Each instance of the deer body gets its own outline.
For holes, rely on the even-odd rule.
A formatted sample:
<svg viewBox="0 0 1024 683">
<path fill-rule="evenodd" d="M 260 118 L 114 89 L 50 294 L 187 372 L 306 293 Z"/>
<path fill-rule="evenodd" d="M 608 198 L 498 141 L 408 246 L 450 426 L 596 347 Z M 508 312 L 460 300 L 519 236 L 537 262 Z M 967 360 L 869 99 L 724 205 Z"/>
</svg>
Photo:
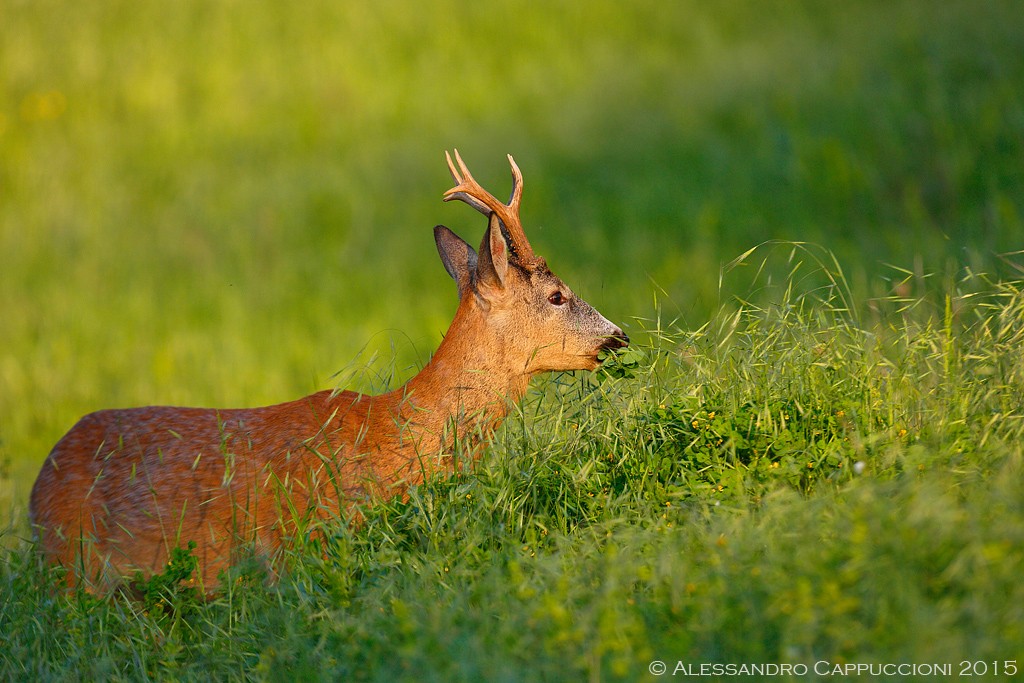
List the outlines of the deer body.
<svg viewBox="0 0 1024 683">
<path fill-rule="evenodd" d="M 481 438 L 499 425 L 512 403 L 524 396 L 531 376 L 550 370 L 596 369 L 600 350 L 626 346 L 626 335 L 568 289 L 532 251 L 517 217 L 522 178 L 513 160 L 513 201 L 503 205 L 477 185 L 456 153 L 459 168 L 448 162 L 457 184 L 444 198 L 463 200 L 489 217 L 479 254 L 444 226 L 435 227 L 435 241 L 445 267 L 458 285 L 460 304 L 447 334 L 428 364 L 402 388 L 377 396 L 322 391 L 288 403 L 249 409 L 150 407 L 99 411 L 83 417 L 55 446 L 43 466 L 31 493 L 30 515 L 46 557 L 70 569 L 68 581 L 107 586 L 138 571 L 149 574 L 161 571 L 173 548 L 194 540 L 204 586 L 211 589 L 242 546 L 272 552 L 307 522 L 335 517 L 364 501 L 401 495 L 437 470 L 452 471 L 455 440 Z"/>
</svg>

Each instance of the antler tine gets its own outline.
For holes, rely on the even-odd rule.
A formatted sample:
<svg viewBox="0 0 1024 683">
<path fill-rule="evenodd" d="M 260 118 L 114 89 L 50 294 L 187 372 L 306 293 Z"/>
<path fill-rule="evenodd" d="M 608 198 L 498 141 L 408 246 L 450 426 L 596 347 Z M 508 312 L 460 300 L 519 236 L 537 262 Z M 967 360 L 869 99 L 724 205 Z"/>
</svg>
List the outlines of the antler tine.
<svg viewBox="0 0 1024 683">
<path fill-rule="evenodd" d="M 455 155 L 461 171 L 455 168 L 450 154 L 446 150 L 445 154 L 448 167 L 456 186 L 445 193 L 443 200 L 448 201 L 455 199 L 465 202 L 487 217 L 494 210 L 484 202 L 469 193 L 474 190 L 483 191 L 472 176 L 456 148 Z"/>
<path fill-rule="evenodd" d="M 446 149 L 445 155 L 450 174 L 457 185 L 461 183 L 461 178 L 453 163 L 450 153 Z"/>
<path fill-rule="evenodd" d="M 521 199 L 523 186 L 523 181 L 522 174 L 512 155 L 508 153 L 507 157 L 512 171 L 513 181 L 512 193 L 509 202 L 509 206 L 518 214 L 519 207 Z"/>
<path fill-rule="evenodd" d="M 511 243 L 512 251 L 520 261 L 527 262 L 535 257 L 521 225 L 519 213 L 523 185 L 521 172 L 511 155 L 508 155 L 513 177 L 512 195 L 508 204 L 502 203 L 476 182 L 456 148 L 454 164 L 450 154 L 446 153 L 446 161 L 456 186 L 445 192 L 443 199 L 447 201 L 458 199 L 468 204 L 481 213 L 488 216 L 493 212 L 498 216 Z"/>
<path fill-rule="evenodd" d="M 454 149 L 455 155 L 462 177 L 471 183 L 475 185 L 477 184 L 471 173 L 462 158 L 458 150 L 459 149 Z"/>
</svg>

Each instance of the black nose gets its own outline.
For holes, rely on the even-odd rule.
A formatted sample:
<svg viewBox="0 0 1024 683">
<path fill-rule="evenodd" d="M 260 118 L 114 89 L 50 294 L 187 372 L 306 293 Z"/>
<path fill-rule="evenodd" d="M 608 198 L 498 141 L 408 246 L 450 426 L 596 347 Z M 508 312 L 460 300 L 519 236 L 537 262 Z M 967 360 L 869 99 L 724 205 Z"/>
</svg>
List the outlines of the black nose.
<svg viewBox="0 0 1024 683">
<path fill-rule="evenodd" d="M 624 348 L 628 346 L 630 341 L 628 336 L 619 329 L 615 334 L 608 336 L 603 343 L 601 348 L 607 350 Z"/>
</svg>

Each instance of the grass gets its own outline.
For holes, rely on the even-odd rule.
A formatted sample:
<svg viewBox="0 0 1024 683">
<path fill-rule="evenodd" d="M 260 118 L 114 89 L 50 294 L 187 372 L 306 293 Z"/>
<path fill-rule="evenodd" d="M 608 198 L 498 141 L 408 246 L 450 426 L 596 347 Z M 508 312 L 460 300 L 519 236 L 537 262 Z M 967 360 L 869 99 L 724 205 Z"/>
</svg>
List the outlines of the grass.
<svg viewBox="0 0 1024 683">
<path fill-rule="evenodd" d="M 189 591 L 187 552 L 138 599 L 98 599 L 48 588 L 53 578 L 24 549 L 10 550 L 2 569 L 0 620 L 8 637 L 1 662 L 4 678 L 277 678 L 373 680 L 644 680 L 649 661 L 827 663 L 888 662 L 944 665 L 1018 659 L 1024 645 L 1019 574 L 1024 555 L 1023 365 L 1018 352 L 1024 336 L 1024 288 L 966 278 L 932 314 L 897 301 L 877 301 L 879 324 L 857 324 L 843 301 L 839 274 L 824 272 L 836 285 L 805 294 L 786 280 L 760 306 L 728 305 L 697 332 L 668 325 L 650 331 L 656 343 L 635 351 L 625 377 L 555 377 L 531 396 L 472 472 L 422 485 L 407 503 L 393 501 L 370 508 L 364 528 L 333 527 L 327 540 L 291 549 L 280 583 L 267 586 L 258 568 L 240 568 L 225 593 L 205 603 Z"/>
<path fill-rule="evenodd" d="M 80 5 L 0 0 L 0 526 L 0 678 L 347 678 L 357 680 L 643 680 L 650 661 L 1024 661 L 1019 573 L 1022 565 L 1020 263 L 1024 186 L 1024 25 L 1015 2 L 711 3 L 475 3 L 306 3 L 301 7 L 238 7 L 230 3 L 97 2 Z M 524 220 L 535 247 L 567 282 L 637 341 L 605 378 L 557 375 L 538 385 L 472 472 L 421 487 L 409 504 L 378 505 L 358 532 L 338 526 L 324 550 L 296 547 L 282 582 L 266 587 L 253 567 L 212 603 L 199 603 L 178 580 L 189 568 L 187 555 L 137 600 L 61 594 L 25 544 L 27 494 L 46 452 L 80 415 L 99 408 L 153 403 L 222 406 L 266 405 L 334 385 L 376 391 L 408 379 L 437 344 L 455 306 L 455 291 L 435 260 L 429 227 L 443 221 L 472 241 L 484 227 L 473 212 L 437 201 L 448 185 L 441 150 L 457 146 L 486 187 L 508 188 L 503 155 L 512 151 L 525 174 Z"/>
</svg>

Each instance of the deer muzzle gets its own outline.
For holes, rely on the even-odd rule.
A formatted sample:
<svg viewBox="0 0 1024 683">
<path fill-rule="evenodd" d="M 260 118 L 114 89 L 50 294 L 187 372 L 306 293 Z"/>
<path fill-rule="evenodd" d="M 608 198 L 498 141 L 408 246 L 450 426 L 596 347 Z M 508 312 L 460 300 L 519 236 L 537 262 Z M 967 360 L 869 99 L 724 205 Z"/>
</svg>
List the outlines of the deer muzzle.
<svg viewBox="0 0 1024 683">
<path fill-rule="evenodd" d="M 630 339 L 621 329 L 616 328 L 614 332 L 606 337 L 604 341 L 600 346 L 600 350 L 614 350 L 628 347 Z"/>
</svg>

